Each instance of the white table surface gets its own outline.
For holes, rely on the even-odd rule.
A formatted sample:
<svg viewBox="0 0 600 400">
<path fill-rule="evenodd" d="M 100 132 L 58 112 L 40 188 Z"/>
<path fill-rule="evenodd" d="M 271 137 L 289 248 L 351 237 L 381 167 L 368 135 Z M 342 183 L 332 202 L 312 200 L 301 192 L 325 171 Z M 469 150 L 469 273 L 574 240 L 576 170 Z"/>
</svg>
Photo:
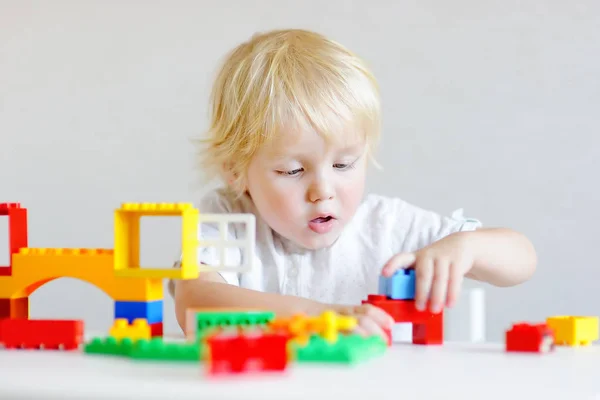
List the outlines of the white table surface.
<svg viewBox="0 0 600 400">
<path fill-rule="evenodd" d="M 600 345 L 577 348 L 559 347 L 554 353 L 542 355 L 506 353 L 502 344 L 447 343 L 441 346 L 418 346 L 397 342 L 382 356 L 353 366 L 293 363 L 284 374 L 260 374 L 213 378 L 206 377 L 201 363 L 174 363 L 139 361 L 126 358 L 91 355 L 81 352 L 60 352 L 25 350 L 0 350 L 0 399 L 173 399 L 277 399 L 316 399 L 343 400 L 347 398 L 388 399 L 534 399 L 600 399 Z"/>
</svg>

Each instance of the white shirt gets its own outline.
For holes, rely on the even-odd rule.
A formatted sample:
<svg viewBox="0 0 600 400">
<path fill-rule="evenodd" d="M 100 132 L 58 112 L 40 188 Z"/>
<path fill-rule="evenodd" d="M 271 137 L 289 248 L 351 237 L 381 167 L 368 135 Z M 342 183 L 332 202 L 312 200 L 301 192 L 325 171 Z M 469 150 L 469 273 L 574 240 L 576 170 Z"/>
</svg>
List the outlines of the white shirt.
<svg viewBox="0 0 600 400">
<path fill-rule="evenodd" d="M 260 291 L 305 297 L 321 302 L 339 304 L 358 304 L 370 294 L 377 293 L 379 275 L 384 265 L 394 254 L 418 250 L 454 232 L 472 230 L 482 226 L 478 220 L 462 218 L 462 209 L 455 212 L 452 217 L 445 217 L 410 204 L 400 199 L 371 194 L 364 197 L 355 215 L 347 225 L 339 238 L 331 247 L 318 250 L 306 250 L 298 247 L 272 230 L 262 219 L 249 196 L 236 199 L 234 194 L 226 189 L 217 189 L 204 196 L 198 206 L 200 214 L 229 213 L 253 213 L 256 218 L 255 252 L 252 270 L 247 273 L 220 273 L 229 284 Z M 199 263 L 214 265 L 217 258 L 215 248 L 199 248 Z M 203 223 L 200 229 L 200 236 L 206 239 L 218 236 L 216 228 Z M 242 251 L 232 248 L 227 254 L 227 264 L 240 264 Z M 240 233 L 237 228 L 229 229 L 230 238 L 236 238 Z"/>
</svg>

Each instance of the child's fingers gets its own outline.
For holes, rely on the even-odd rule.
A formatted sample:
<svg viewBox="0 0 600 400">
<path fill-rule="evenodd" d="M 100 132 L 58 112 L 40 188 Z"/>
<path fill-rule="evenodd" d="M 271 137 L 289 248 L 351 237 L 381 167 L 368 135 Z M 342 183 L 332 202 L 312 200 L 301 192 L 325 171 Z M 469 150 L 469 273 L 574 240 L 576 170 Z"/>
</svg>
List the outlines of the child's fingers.
<svg viewBox="0 0 600 400">
<path fill-rule="evenodd" d="M 430 304 L 430 308 L 432 312 L 436 313 L 441 311 L 446 301 L 447 295 L 450 265 L 449 261 L 442 259 L 437 259 L 434 263 L 432 285 L 431 284 Z"/>
<path fill-rule="evenodd" d="M 417 261 L 417 265 L 415 267 L 415 277 L 416 281 L 415 294 L 415 307 L 422 312 L 426 307 L 427 300 L 428 300 L 432 284 L 434 269 L 434 260 L 428 257 L 423 257 Z"/>
<path fill-rule="evenodd" d="M 452 264 L 451 267 L 448 285 L 448 290 L 446 302 L 446 307 L 453 307 L 456 303 L 460 294 L 460 290 L 464 279 L 463 274 L 460 272 L 463 270 L 460 265 Z"/>
<path fill-rule="evenodd" d="M 416 259 L 416 255 L 413 253 L 398 253 L 388 260 L 388 261 L 384 266 L 382 270 L 382 276 L 389 277 L 395 273 L 398 269 L 410 267 L 414 263 Z"/>
<path fill-rule="evenodd" d="M 365 304 L 364 307 L 364 312 L 363 310 L 364 315 L 372 319 L 379 325 L 386 328 L 391 328 L 394 323 L 394 319 L 386 312 L 382 309 L 378 307 L 369 304 Z"/>
<path fill-rule="evenodd" d="M 376 321 L 371 318 L 367 317 L 362 317 L 359 319 L 359 323 L 358 327 L 364 336 L 368 336 L 379 335 L 386 339 L 387 337 L 384 331 L 381 327 Z"/>
</svg>

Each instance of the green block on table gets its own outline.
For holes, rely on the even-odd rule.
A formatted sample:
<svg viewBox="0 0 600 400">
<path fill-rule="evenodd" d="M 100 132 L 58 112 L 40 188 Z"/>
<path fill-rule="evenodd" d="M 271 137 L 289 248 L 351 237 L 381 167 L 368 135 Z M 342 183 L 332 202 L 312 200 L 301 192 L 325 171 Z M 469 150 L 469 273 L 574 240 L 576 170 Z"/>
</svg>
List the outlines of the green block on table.
<svg viewBox="0 0 600 400">
<path fill-rule="evenodd" d="M 303 345 L 295 341 L 292 345 L 292 350 L 295 355 L 296 361 L 301 362 L 347 363 L 351 364 L 367 360 L 382 355 L 387 349 L 387 345 L 381 337 L 377 336 L 363 337 L 357 334 L 339 335 L 336 343 L 330 343 L 318 335 L 312 335 L 307 344 Z"/>
<path fill-rule="evenodd" d="M 156 338 L 149 340 L 141 340 L 136 342 L 129 356 L 134 359 L 143 360 L 172 361 L 190 361 L 199 362 L 201 359 L 201 345 L 199 342 L 191 343 L 166 343 L 160 338 Z"/>
<path fill-rule="evenodd" d="M 200 338 L 208 331 L 214 328 L 222 327 L 241 326 L 239 327 L 265 325 L 275 318 L 275 313 L 270 311 L 261 311 L 246 310 L 242 311 L 199 311 L 196 316 L 196 337 Z"/>
<path fill-rule="evenodd" d="M 113 337 L 108 337 L 104 338 L 94 338 L 84 346 L 84 352 L 90 354 L 116 355 L 119 356 L 128 356 L 133 348 L 134 344 L 133 340 L 126 338 L 119 340 Z"/>
</svg>

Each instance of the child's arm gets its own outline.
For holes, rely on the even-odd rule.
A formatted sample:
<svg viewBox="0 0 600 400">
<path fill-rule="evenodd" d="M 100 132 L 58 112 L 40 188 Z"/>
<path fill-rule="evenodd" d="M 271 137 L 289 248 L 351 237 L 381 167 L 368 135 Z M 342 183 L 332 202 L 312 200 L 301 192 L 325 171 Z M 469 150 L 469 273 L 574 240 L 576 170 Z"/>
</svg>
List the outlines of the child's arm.
<svg viewBox="0 0 600 400">
<path fill-rule="evenodd" d="M 428 301 L 431 310 L 435 312 L 440 311 L 445 305 L 451 307 L 456 303 L 464 276 L 498 286 L 510 286 L 519 284 L 530 278 L 536 269 L 537 257 L 533 245 L 523 234 L 504 228 L 490 228 L 453 233 L 413 253 L 398 253 L 387 262 L 382 271 L 383 276 L 390 276 L 398 269 L 414 266 L 416 278 L 415 302 L 418 309 L 424 309 Z"/>
<path fill-rule="evenodd" d="M 256 291 L 227 284 L 223 278 L 215 272 L 202 273 L 200 278 L 192 280 L 182 280 L 176 282 L 175 291 L 175 299 L 176 317 L 181 328 L 185 331 L 185 310 L 192 307 L 245 308 L 266 309 L 274 312 L 281 317 L 289 317 L 294 314 L 301 313 L 311 315 L 315 315 L 332 308 L 331 306 L 304 298 Z"/>
<path fill-rule="evenodd" d="M 466 276 L 470 278 L 489 283 L 496 286 L 511 286 L 519 284 L 529 279 L 533 274 L 536 268 L 537 260 L 536 252 L 531 242 L 522 234 L 509 229 L 501 228 L 490 228 L 467 232 L 459 232 L 472 250 L 473 254 L 473 264 Z"/>
<path fill-rule="evenodd" d="M 327 304 L 300 297 L 261 292 L 227 284 L 219 274 L 214 272 L 203 273 L 199 279 L 177 281 L 174 292 L 177 322 L 185 333 L 185 319 L 186 309 L 194 307 L 245 308 L 264 309 L 272 311 L 279 317 L 289 317 L 295 314 L 317 315 L 327 310 L 333 310 L 341 314 L 355 316 L 359 321 L 359 331 L 366 334 L 384 334 L 382 327 L 389 328 L 394 320 L 380 309 L 368 305 L 355 307 L 350 306 Z"/>
</svg>

